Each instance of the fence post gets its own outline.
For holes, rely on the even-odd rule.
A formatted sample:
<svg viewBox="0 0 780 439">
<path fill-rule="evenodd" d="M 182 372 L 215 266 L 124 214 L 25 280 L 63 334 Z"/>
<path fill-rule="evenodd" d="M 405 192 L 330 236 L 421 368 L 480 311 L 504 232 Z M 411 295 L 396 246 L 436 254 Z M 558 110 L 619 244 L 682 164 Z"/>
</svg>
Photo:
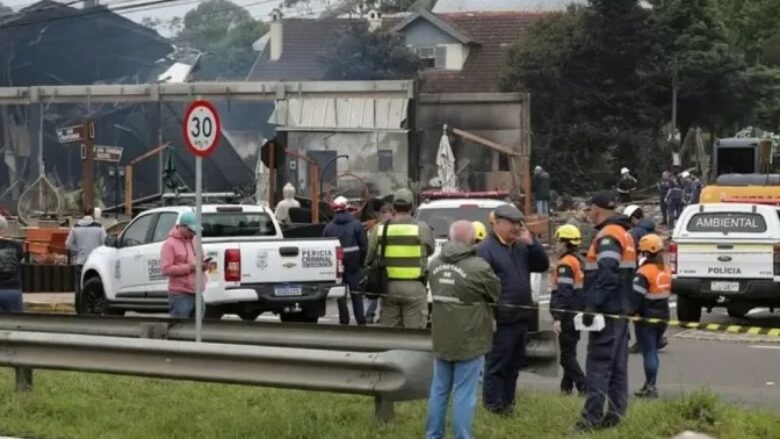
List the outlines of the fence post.
<svg viewBox="0 0 780 439">
<path fill-rule="evenodd" d="M 33 369 L 29 367 L 15 367 L 14 369 L 15 373 L 16 391 L 21 392 L 31 391 L 33 387 Z"/>
<path fill-rule="evenodd" d="M 380 422 L 378 423 L 388 422 L 393 419 L 395 414 L 394 409 L 394 402 L 383 395 L 377 395 L 374 397 L 375 407 L 375 421 Z"/>
</svg>

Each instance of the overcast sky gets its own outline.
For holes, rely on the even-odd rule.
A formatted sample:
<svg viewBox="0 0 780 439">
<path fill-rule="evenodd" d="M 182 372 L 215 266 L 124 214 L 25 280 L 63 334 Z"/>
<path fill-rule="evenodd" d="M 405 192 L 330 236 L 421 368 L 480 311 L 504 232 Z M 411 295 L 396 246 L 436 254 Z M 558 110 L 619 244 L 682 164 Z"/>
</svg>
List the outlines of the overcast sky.
<svg viewBox="0 0 780 439">
<path fill-rule="evenodd" d="M 122 12 L 122 15 L 139 22 L 144 16 L 151 16 L 166 19 L 178 16 L 183 17 L 188 11 L 197 7 L 198 2 L 194 0 L 182 0 L 175 5 L 163 8 L 157 8 L 135 12 L 130 11 L 126 12 Z M 248 0 L 231 0 L 240 5 L 251 5 L 247 8 L 254 17 L 265 21 L 269 20 L 270 14 L 274 7 L 278 6 L 284 0 L 279 0 L 275 2 L 270 1 Z M 1 3 L 11 7 L 16 10 L 33 4 L 37 1 L 29 0 L 0 0 Z M 129 4 L 132 2 L 125 0 L 102 0 L 101 3 L 110 5 L 121 1 L 121 5 Z M 131 3 L 142 2 L 145 0 L 137 0 Z M 63 4 L 68 0 L 58 0 Z"/>
</svg>

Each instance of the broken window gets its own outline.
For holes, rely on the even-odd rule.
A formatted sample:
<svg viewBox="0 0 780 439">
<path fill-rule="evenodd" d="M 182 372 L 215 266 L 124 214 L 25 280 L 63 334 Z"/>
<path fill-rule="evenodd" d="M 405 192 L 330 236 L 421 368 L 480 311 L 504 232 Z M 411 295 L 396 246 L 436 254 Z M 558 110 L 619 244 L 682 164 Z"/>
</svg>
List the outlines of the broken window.
<svg viewBox="0 0 780 439">
<path fill-rule="evenodd" d="M 378 171 L 382 172 L 391 171 L 393 170 L 393 150 L 379 150 L 377 155 L 378 159 Z"/>
</svg>

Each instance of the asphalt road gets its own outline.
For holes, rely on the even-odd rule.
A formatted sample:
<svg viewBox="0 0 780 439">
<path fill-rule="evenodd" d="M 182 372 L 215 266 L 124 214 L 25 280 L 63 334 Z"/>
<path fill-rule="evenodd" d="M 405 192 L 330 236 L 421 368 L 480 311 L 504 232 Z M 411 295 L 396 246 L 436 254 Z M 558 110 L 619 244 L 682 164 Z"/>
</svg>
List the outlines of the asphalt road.
<svg viewBox="0 0 780 439">
<path fill-rule="evenodd" d="M 661 352 L 658 385 L 661 396 L 671 396 L 704 388 L 710 389 L 731 402 L 780 410 L 780 337 L 741 335 L 671 328 L 668 332 L 669 345 Z M 772 314 L 767 310 L 754 310 L 747 318 L 741 319 L 730 318 L 724 309 L 715 309 L 712 314 L 703 314 L 702 323 L 724 323 L 749 326 L 780 327 L 780 312 Z M 641 354 L 631 354 L 629 361 L 629 381 L 632 394 L 644 384 L 644 375 Z M 557 379 L 547 379 L 525 374 L 520 378 L 521 386 L 557 392 L 559 382 Z M 579 358 L 584 369 L 586 354 L 587 335 L 583 334 L 579 347 Z M 676 303 L 672 302 L 672 310 L 676 309 Z M 543 312 L 545 318 L 549 315 Z"/>
</svg>

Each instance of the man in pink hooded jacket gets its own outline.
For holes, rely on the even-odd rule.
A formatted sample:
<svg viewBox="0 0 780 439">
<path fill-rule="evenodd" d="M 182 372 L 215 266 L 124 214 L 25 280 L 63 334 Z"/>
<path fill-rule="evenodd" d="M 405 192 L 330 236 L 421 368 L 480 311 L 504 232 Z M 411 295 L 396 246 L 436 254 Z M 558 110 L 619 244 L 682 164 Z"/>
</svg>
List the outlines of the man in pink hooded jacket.
<svg viewBox="0 0 780 439">
<path fill-rule="evenodd" d="M 205 272 L 208 268 L 208 262 L 202 262 L 196 265 L 196 258 L 194 242 L 196 223 L 195 212 L 185 212 L 180 217 L 176 226 L 172 229 L 162 247 L 161 254 L 161 266 L 162 274 L 168 278 L 169 315 L 173 318 L 193 318 L 195 313 L 195 274 L 198 266 Z"/>
</svg>

